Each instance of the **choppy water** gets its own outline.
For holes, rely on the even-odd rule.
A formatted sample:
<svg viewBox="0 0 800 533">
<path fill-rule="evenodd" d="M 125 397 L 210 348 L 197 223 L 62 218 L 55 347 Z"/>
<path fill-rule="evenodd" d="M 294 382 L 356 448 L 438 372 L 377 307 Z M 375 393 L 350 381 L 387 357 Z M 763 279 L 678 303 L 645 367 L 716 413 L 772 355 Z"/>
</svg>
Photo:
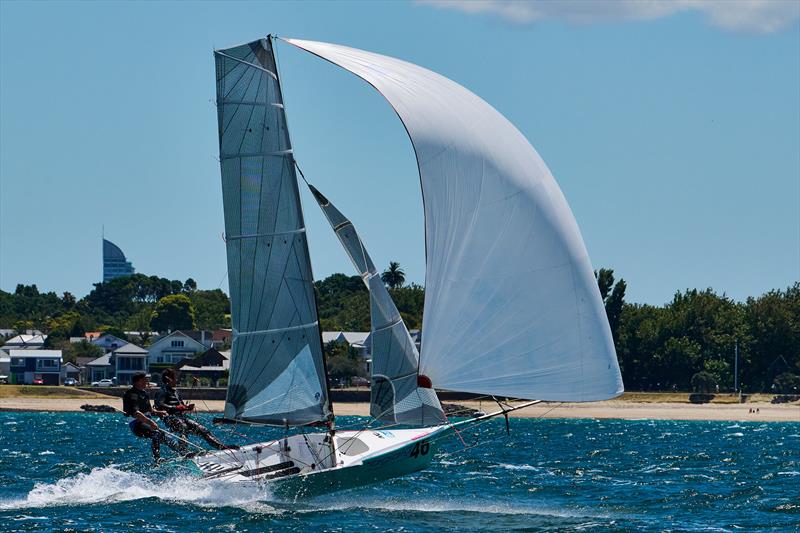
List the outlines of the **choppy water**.
<svg viewBox="0 0 800 533">
<path fill-rule="evenodd" d="M 78 413 L 60 414 L 0 413 L 0 531 L 111 531 L 131 528 L 165 531 L 358 531 L 367 530 L 426 531 L 435 529 L 456 531 L 567 530 L 704 531 L 763 530 L 800 531 L 800 423 L 783 423 L 586 420 L 513 420 L 511 437 L 505 437 L 503 421 L 494 421 L 478 429 L 483 446 L 461 451 L 455 438 L 444 447 L 453 454 L 438 457 L 426 471 L 377 485 L 300 502 L 280 502 L 252 486 L 239 487 L 200 481 L 178 467 L 150 468 L 147 444 L 130 436 L 120 415 Z M 469 444 L 475 439 L 475 431 L 463 434 Z M 250 434 L 268 436 L 268 432 L 250 429 Z M 341 423 L 356 421 L 343 416 Z"/>
</svg>

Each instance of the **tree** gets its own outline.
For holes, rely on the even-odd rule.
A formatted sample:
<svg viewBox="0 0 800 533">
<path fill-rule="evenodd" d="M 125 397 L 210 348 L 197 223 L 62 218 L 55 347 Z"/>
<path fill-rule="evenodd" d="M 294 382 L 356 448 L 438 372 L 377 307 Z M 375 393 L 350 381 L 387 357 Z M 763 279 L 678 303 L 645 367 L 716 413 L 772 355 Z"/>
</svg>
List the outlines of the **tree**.
<svg viewBox="0 0 800 533">
<path fill-rule="evenodd" d="M 183 291 L 185 292 L 189 292 L 196 291 L 197 289 L 197 284 L 193 278 L 189 278 L 184 282 L 183 287 Z"/>
<path fill-rule="evenodd" d="M 615 285 L 614 270 L 602 268 L 598 271 L 595 271 L 595 275 L 602 300 L 604 304 L 609 324 L 615 344 L 618 349 L 619 329 L 619 324 L 622 313 L 626 288 L 626 282 L 621 278 Z"/>
<path fill-rule="evenodd" d="M 163 297 L 157 303 L 151 315 L 150 326 L 153 330 L 163 332 L 177 330 L 191 330 L 195 329 L 195 310 L 189 297 L 183 294 L 176 294 Z"/>
<path fill-rule="evenodd" d="M 195 290 L 187 294 L 191 301 L 195 309 L 197 326 L 200 329 L 214 329 L 226 327 L 230 327 L 228 318 L 227 317 L 230 313 L 230 302 L 228 296 L 220 289 L 212 290 Z"/>
<path fill-rule="evenodd" d="M 599 290 L 601 295 L 601 299 L 605 302 L 614 283 L 614 277 L 612 269 L 601 268 L 599 271 L 595 271 L 595 276 L 597 280 Z"/>
<path fill-rule="evenodd" d="M 329 376 L 334 380 L 342 382 L 346 382 L 353 377 L 365 375 L 365 367 L 364 362 L 358 354 L 355 349 L 345 344 L 333 341 L 326 344 L 324 348 L 326 355 L 326 364 Z"/>
<path fill-rule="evenodd" d="M 71 309 L 76 305 L 77 301 L 74 295 L 68 291 L 63 293 L 62 298 L 63 305 L 67 309 Z"/>
<path fill-rule="evenodd" d="M 384 283 L 390 288 L 393 289 L 401 287 L 405 281 L 405 274 L 398 262 L 391 261 L 389 264 L 389 268 L 382 273 L 381 278 Z"/>
<path fill-rule="evenodd" d="M 694 392 L 705 393 L 710 393 L 715 391 L 717 383 L 713 374 L 705 371 L 701 371 L 692 376 L 691 381 L 692 388 Z"/>
<path fill-rule="evenodd" d="M 800 393 L 800 376 L 789 372 L 784 372 L 776 377 L 774 381 L 774 386 L 775 392 L 785 394 L 796 394 Z"/>
</svg>

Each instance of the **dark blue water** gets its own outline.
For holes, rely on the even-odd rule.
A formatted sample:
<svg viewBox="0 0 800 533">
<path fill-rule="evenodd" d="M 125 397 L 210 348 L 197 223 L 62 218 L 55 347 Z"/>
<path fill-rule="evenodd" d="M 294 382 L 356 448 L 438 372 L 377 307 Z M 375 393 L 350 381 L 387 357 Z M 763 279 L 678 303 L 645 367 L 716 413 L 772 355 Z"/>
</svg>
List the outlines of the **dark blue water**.
<svg viewBox="0 0 800 533">
<path fill-rule="evenodd" d="M 0 531 L 112 531 L 129 529 L 168 531 L 262 531 L 267 530 L 330 531 L 388 530 L 393 531 L 562 530 L 705 531 L 800 530 L 800 423 L 780 423 L 584 420 L 513 420 L 511 437 L 505 437 L 503 421 L 494 421 L 477 429 L 482 445 L 462 452 L 455 436 L 446 443 L 446 450 L 424 472 L 369 487 L 298 502 L 281 502 L 254 486 L 233 487 L 218 482 L 202 482 L 176 464 L 151 469 L 149 451 L 144 442 L 131 437 L 120 415 L 78 413 L 60 414 L 0 413 Z M 267 437 L 271 433 L 252 429 L 250 435 Z M 463 437 L 471 444 L 476 432 L 468 430 Z M 343 416 L 341 423 L 356 421 Z"/>
</svg>

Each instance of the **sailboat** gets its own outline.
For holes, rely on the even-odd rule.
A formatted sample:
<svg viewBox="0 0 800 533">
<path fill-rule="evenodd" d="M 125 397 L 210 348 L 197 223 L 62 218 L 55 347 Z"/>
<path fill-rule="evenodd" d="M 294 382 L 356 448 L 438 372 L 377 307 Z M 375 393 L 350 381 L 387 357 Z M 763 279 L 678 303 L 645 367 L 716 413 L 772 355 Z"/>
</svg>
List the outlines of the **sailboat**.
<svg viewBox="0 0 800 533">
<path fill-rule="evenodd" d="M 284 427 L 285 437 L 228 450 L 204 453 L 191 459 L 204 477 L 232 482 L 256 481 L 294 493 L 318 493 L 345 489 L 419 471 L 433 459 L 442 437 L 461 428 L 542 401 L 584 402 L 608 399 L 622 393 L 623 387 L 608 322 L 583 240 L 571 210 L 548 168 L 524 136 L 494 108 L 464 87 L 432 71 L 401 60 L 340 45 L 293 39 L 281 40 L 351 72 L 374 87 L 395 110 L 411 140 L 417 160 L 424 205 L 426 261 L 425 295 L 422 344 L 419 352 L 352 222 L 303 176 L 292 148 L 274 50 L 278 37 L 269 37 L 215 52 L 219 141 L 233 337 L 230 371 L 223 423 Z M 298 176 L 299 172 L 369 291 L 372 347 L 370 422 L 359 428 L 337 429 L 326 372 Z M 498 399 L 498 411 L 456 421 L 445 416 L 436 390 L 460 391 Z M 499 398 L 527 400 L 510 405 Z"/>
</svg>

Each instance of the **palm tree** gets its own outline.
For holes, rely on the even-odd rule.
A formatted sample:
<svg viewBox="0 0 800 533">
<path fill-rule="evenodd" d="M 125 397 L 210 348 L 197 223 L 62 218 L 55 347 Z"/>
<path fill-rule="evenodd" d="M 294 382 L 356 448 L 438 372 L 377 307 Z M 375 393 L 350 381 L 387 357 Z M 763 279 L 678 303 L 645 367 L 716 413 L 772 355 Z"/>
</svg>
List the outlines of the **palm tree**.
<svg viewBox="0 0 800 533">
<path fill-rule="evenodd" d="M 405 281 L 405 274 L 398 262 L 390 261 L 389 268 L 382 273 L 381 277 L 382 281 L 392 289 L 401 287 Z"/>
</svg>

